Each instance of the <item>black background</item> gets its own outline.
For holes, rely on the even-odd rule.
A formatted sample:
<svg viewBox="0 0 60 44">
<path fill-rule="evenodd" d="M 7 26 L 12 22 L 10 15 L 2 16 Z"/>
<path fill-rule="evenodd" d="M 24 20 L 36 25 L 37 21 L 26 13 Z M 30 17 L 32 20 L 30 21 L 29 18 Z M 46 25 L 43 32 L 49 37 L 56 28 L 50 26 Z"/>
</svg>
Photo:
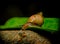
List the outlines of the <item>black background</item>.
<svg viewBox="0 0 60 44">
<path fill-rule="evenodd" d="M 39 0 L 41 1 L 37 0 L 32 1 L 34 0 L 25 0 L 15 1 L 17 0 L 13 1 L 14 0 L 11 1 L 0 1 L 1 2 L 0 7 L 0 23 L 1 21 L 0 25 L 3 25 L 7 20 L 8 19 L 12 17 L 22 17 L 20 16 L 28 17 L 32 15 L 33 14 L 37 13 L 41 11 L 44 13 L 44 17 L 57 17 L 55 18 L 59 17 L 59 13 L 58 15 L 59 11 L 58 13 L 59 8 L 58 10 L 58 5 L 57 1 L 50 1 L 52 0 L 48 1 L 44 0 L 46 1 L 41 0 L 43 1 Z M 19 9 L 20 10 L 22 14 L 21 15 L 19 14 L 14 15 L 10 14 L 7 13 L 9 12 L 5 12 L 9 9 L 6 9 L 10 7 L 11 8 L 15 8 L 15 7 Z"/>
</svg>

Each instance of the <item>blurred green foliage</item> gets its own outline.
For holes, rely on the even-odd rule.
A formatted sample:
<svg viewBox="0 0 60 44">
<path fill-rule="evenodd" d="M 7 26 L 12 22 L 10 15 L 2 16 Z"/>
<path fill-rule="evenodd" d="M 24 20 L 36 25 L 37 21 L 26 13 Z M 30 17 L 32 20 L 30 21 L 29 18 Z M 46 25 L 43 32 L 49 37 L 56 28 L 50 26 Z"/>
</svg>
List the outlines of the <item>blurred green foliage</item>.
<svg viewBox="0 0 60 44">
<path fill-rule="evenodd" d="M 4 25 L 0 25 L 0 29 L 13 28 L 21 28 L 24 23 L 25 25 L 26 21 L 27 23 L 28 17 L 14 17 L 9 19 L 5 22 L 5 24 Z M 42 29 L 48 31 L 52 31 L 50 32 L 54 31 L 57 31 L 59 27 L 58 26 L 59 22 L 58 24 L 59 20 L 58 18 L 44 18 L 44 25 L 43 23 L 42 27 L 38 26 L 32 26 L 28 28 L 32 28 L 31 27 Z"/>
</svg>

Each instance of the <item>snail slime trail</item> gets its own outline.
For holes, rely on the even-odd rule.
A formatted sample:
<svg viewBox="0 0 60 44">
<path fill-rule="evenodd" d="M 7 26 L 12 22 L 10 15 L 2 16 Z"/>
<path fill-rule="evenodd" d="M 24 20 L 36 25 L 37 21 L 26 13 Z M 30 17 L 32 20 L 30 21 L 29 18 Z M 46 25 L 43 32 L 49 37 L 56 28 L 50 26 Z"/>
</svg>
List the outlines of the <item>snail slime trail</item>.
<svg viewBox="0 0 60 44">
<path fill-rule="evenodd" d="M 29 18 L 26 24 L 23 25 L 21 29 L 24 30 L 25 30 L 30 26 L 37 25 L 35 26 L 40 26 L 41 27 L 44 21 L 43 12 L 42 12 L 35 14 L 29 17 Z"/>
</svg>

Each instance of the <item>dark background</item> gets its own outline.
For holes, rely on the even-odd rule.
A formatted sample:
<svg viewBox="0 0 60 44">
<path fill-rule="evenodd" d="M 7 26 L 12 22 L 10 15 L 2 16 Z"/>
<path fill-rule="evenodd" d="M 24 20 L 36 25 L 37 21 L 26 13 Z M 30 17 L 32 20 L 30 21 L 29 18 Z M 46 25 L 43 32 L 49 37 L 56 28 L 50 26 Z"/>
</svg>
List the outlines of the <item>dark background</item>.
<svg viewBox="0 0 60 44">
<path fill-rule="evenodd" d="M 39 0 L 41 1 L 37 0 L 32 1 L 34 0 L 25 0 L 15 1 L 17 0 L 13 1 L 14 0 L 10 1 L 0 1 L 1 2 L 0 7 L 0 23 L 1 21 L 0 25 L 3 25 L 7 20 L 8 19 L 12 17 L 23 17 L 21 16 L 26 17 L 28 17 L 32 15 L 33 14 L 37 13 L 41 11 L 44 13 L 44 17 L 56 17 L 56 19 L 59 15 L 57 9 L 58 11 L 58 7 L 57 3 L 56 5 L 57 1 L 50 1 L 52 0 L 48 1 L 44 0 L 46 1 L 41 0 L 43 1 Z M 54 3 L 53 4 L 53 2 L 54 2 Z M 56 3 L 55 4 L 55 2 L 56 2 Z M 56 15 L 55 16 L 55 14 L 56 14 Z"/>
</svg>

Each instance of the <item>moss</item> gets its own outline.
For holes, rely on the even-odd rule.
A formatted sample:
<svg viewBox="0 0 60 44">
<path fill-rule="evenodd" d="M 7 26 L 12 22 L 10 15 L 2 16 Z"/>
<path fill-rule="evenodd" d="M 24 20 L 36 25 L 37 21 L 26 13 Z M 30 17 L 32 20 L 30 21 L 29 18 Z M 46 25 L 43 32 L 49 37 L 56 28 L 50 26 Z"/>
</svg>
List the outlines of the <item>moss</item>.
<svg viewBox="0 0 60 44">
<path fill-rule="evenodd" d="M 23 24 L 25 24 L 27 22 L 28 19 L 28 17 L 13 17 L 13 18 L 9 19 L 6 22 L 4 25 L 0 26 L 1 29 L 6 29 L 6 28 L 21 28 Z M 58 21 L 59 21 L 59 18 L 44 18 L 44 24 L 42 25 L 41 29 L 48 31 L 53 32 L 53 31 L 58 31 L 59 26 L 58 25 L 59 24 Z M 38 26 L 33 28 L 37 28 Z M 32 27 L 33 27 L 33 26 Z M 40 28 L 39 28 L 40 29 Z"/>
</svg>

